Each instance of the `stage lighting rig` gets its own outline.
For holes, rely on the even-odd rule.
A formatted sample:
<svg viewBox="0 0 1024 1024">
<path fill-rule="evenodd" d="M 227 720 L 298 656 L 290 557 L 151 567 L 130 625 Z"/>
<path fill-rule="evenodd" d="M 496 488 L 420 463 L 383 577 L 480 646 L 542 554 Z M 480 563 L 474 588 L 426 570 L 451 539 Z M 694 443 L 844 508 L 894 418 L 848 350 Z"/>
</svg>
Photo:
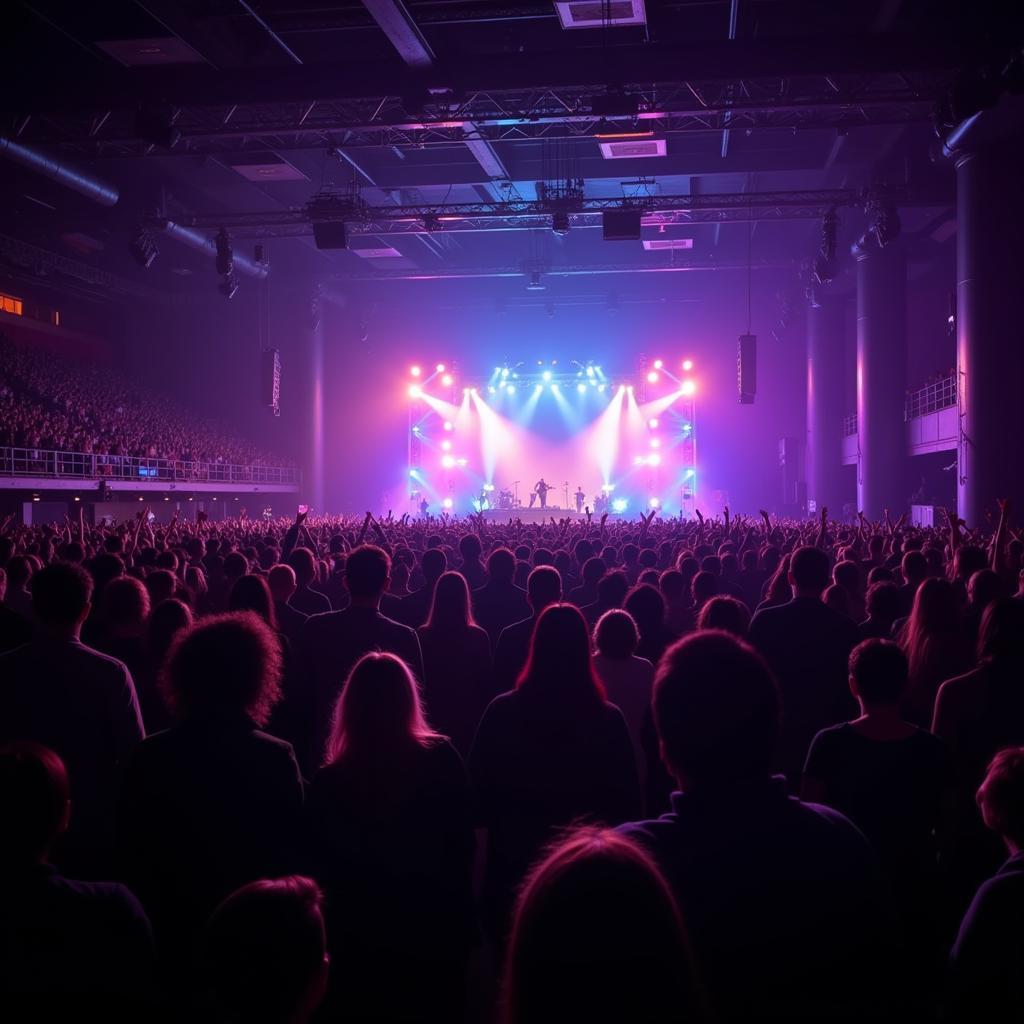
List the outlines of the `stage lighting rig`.
<svg viewBox="0 0 1024 1024">
<path fill-rule="evenodd" d="M 159 249 L 151 233 L 142 227 L 131 242 L 129 247 L 132 257 L 141 268 L 148 269 L 159 254 Z"/>
<path fill-rule="evenodd" d="M 230 299 L 234 297 L 238 289 L 238 285 L 237 281 L 231 274 L 222 278 L 218 285 L 218 290 L 225 298 Z"/>
<path fill-rule="evenodd" d="M 901 222 L 895 206 L 889 203 L 873 205 L 873 219 L 869 230 L 874 237 L 879 247 L 883 248 L 898 238 L 901 232 Z"/>
<path fill-rule="evenodd" d="M 233 257 L 233 251 L 229 235 L 225 228 L 221 227 L 215 237 L 216 259 L 216 272 L 223 277 L 228 277 L 232 275 L 234 270 Z"/>
</svg>

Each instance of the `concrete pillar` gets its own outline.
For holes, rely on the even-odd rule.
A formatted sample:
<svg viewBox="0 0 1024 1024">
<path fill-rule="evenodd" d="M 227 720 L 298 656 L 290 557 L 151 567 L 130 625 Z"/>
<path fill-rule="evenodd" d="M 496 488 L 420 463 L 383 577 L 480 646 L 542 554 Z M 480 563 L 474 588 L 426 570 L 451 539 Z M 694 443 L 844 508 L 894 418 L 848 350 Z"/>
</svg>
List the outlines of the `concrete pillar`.
<svg viewBox="0 0 1024 1024">
<path fill-rule="evenodd" d="M 1024 403 L 1021 396 L 1024 383 L 1024 329 L 1020 247 L 1024 232 L 1024 152 L 1011 140 L 988 144 L 956 154 L 957 198 L 957 337 L 961 435 L 958 453 L 958 514 L 972 527 L 985 525 L 984 509 L 994 509 L 997 496 L 1011 498 L 1017 522 L 1024 509 Z"/>
<path fill-rule="evenodd" d="M 325 369 L 324 365 L 323 302 L 319 294 L 315 294 L 311 302 L 310 315 L 310 375 L 311 397 L 310 406 L 311 458 L 305 472 L 303 489 L 316 513 L 321 514 L 326 512 L 326 488 L 324 383 Z"/>
<path fill-rule="evenodd" d="M 857 487 L 857 507 L 871 520 L 881 519 L 885 507 L 897 514 L 906 509 L 912 489 L 907 482 L 907 446 L 904 416 L 906 365 L 906 258 L 901 242 L 897 240 L 882 249 L 872 242 L 856 248 L 857 274 L 857 403 L 859 456 Z"/>
<path fill-rule="evenodd" d="M 850 499 L 843 493 L 842 479 L 843 366 L 844 336 L 843 306 L 841 300 L 826 300 L 824 304 L 812 306 L 807 310 L 806 331 L 807 357 L 806 475 L 808 500 L 814 502 L 818 511 L 824 505 L 838 516 L 844 503 Z"/>
</svg>

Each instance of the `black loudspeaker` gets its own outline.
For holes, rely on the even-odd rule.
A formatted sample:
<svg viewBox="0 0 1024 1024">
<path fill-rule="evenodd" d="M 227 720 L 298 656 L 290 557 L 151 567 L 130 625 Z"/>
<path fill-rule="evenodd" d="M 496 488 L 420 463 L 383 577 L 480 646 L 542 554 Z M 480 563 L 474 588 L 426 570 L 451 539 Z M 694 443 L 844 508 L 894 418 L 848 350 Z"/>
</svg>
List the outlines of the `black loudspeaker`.
<svg viewBox="0 0 1024 1024">
<path fill-rule="evenodd" d="M 604 240 L 614 241 L 625 240 L 635 241 L 641 239 L 641 210 L 604 210 L 602 221 Z"/>
<path fill-rule="evenodd" d="M 746 334 L 739 337 L 738 350 L 738 383 L 739 403 L 744 404 L 754 404 L 756 392 L 756 335 Z"/>
<path fill-rule="evenodd" d="M 277 348 L 263 350 L 261 354 L 261 404 L 271 408 L 275 415 L 279 415 L 280 407 L 280 354 Z"/>
<path fill-rule="evenodd" d="M 346 227 L 344 221 L 328 221 L 320 222 L 314 221 L 312 225 L 316 247 L 321 250 L 343 250 L 348 248 Z"/>
</svg>

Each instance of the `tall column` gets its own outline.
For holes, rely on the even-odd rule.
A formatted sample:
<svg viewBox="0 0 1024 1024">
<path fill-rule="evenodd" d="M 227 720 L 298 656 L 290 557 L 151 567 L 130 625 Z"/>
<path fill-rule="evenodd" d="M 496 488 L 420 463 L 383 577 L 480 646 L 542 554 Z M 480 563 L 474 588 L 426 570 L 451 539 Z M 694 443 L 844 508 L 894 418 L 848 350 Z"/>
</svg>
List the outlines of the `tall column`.
<svg viewBox="0 0 1024 1024">
<path fill-rule="evenodd" d="M 896 240 L 883 249 L 872 243 L 857 247 L 857 402 L 859 457 L 857 488 L 858 508 L 870 519 L 880 519 L 885 508 L 901 512 L 906 508 L 910 489 L 906 479 L 907 445 L 904 418 L 906 363 L 906 260 L 902 245 Z"/>
<path fill-rule="evenodd" d="M 839 300 L 831 300 L 808 308 L 806 326 L 807 360 L 807 412 L 806 457 L 805 461 L 808 498 L 819 511 L 825 505 L 838 515 L 842 506 L 850 497 L 843 495 L 842 483 L 843 364 L 844 332 L 843 306 Z"/>
<path fill-rule="evenodd" d="M 957 331 L 961 426 L 958 473 L 958 514 L 972 527 L 985 525 L 984 509 L 994 509 L 996 497 L 1011 497 L 1017 517 L 1024 513 L 1024 342 L 1020 246 L 1024 231 L 1024 197 L 1020 191 L 1024 175 L 1024 158 L 1019 145 L 999 142 L 957 154 Z"/>
<path fill-rule="evenodd" d="M 318 291 L 312 298 L 310 310 L 310 375 L 311 397 L 310 405 L 311 459 L 306 471 L 308 476 L 305 480 L 305 491 L 309 496 L 309 502 L 318 514 L 325 514 L 326 486 L 324 400 L 324 388 L 323 301 Z"/>
</svg>

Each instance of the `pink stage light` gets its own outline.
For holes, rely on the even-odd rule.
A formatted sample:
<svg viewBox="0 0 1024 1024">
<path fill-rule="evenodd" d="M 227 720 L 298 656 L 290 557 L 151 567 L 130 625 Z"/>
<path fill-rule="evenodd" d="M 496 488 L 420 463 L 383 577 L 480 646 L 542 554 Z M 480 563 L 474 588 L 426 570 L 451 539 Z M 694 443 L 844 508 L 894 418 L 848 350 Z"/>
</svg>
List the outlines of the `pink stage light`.
<svg viewBox="0 0 1024 1024">
<path fill-rule="evenodd" d="M 444 363 L 438 363 L 436 366 L 436 373 L 444 373 L 446 368 Z"/>
<path fill-rule="evenodd" d="M 655 370 L 661 370 L 664 364 L 662 360 L 658 359 L 653 364 Z"/>
<path fill-rule="evenodd" d="M 408 391 L 409 397 L 413 399 L 419 399 L 422 395 L 422 390 L 419 386 L 414 384 L 409 387 Z"/>
<path fill-rule="evenodd" d="M 686 396 L 692 396 L 696 390 L 696 385 L 694 381 L 690 380 L 687 380 L 682 383 L 681 390 L 682 394 Z"/>
<path fill-rule="evenodd" d="M 417 365 L 413 365 L 410 370 L 410 374 L 415 378 L 419 378 L 421 375 L 421 368 Z"/>
<path fill-rule="evenodd" d="M 659 448 L 661 443 L 659 438 L 655 437 L 650 439 L 650 448 Z"/>
<path fill-rule="evenodd" d="M 682 364 L 682 369 L 687 372 L 691 371 L 693 367 L 693 361 L 689 359 L 685 359 Z"/>
<path fill-rule="evenodd" d="M 659 425 L 659 419 L 655 418 L 650 419 L 648 424 L 651 429 L 657 429 Z"/>
<path fill-rule="evenodd" d="M 659 378 L 658 372 L 650 371 L 647 376 L 647 381 L 652 384 L 657 383 Z"/>
<path fill-rule="evenodd" d="M 453 424 L 449 421 L 445 421 L 443 425 L 444 430 L 450 432 L 454 430 Z"/>
<path fill-rule="evenodd" d="M 443 451 L 450 451 L 452 446 L 451 441 L 447 440 L 444 440 L 441 445 Z"/>
<path fill-rule="evenodd" d="M 450 455 L 446 455 L 442 457 L 441 463 L 444 468 L 452 468 L 455 466 L 456 462 L 455 458 Z"/>
<path fill-rule="evenodd" d="M 447 387 L 450 387 L 453 383 L 453 379 L 451 375 L 445 374 L 442 378 L 442 384 Z"/>
<path fill-rule="evenodd" d="M 442 504 L 445 509 L 451 509 L 453 506 L 453 501 L 450 497 L 446 497 L 443 501 Z"/>
<path fill-rule="evenodd" d="M 658 466 L 661 462 L 661 458 L 660 454 L 656 453 L 652 453 L 647 460 L 647 464 L 651 466 Z"/>
</svg>

